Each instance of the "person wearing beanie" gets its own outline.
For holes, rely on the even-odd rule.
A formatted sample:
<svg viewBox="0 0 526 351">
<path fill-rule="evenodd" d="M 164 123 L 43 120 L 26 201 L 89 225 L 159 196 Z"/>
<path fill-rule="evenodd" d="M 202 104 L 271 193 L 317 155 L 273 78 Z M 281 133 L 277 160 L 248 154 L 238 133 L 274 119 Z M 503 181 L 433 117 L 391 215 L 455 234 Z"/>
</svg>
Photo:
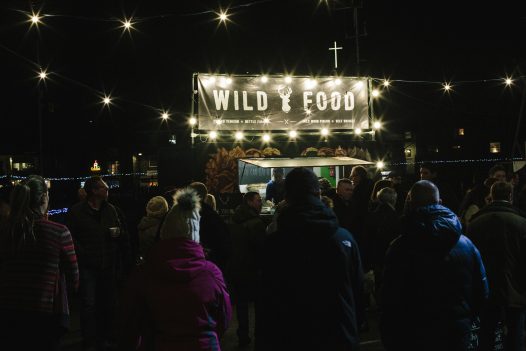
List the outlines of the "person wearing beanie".
<svg viewBox="0 0 526 351">
<path fill-rule="evenodd" d="M 363 316 L 360 300 L 362 296 L 363 276 L 358 248 L 352 235 L 339 225 L 335 213 L 320 201 L 320 186 L 316 175 L 308 168 L 295 168 L 285 177 L 285 199 L 287 203 L 277 218 L 277 230 L 269 235 L 265 241 L 262 261 L 261 302 L 259 310 L 258 335 L 256 339 L 260 350 L 359 350 L 358 332 L 358 324 Z"/>
<path fill-rule="evenodd" d="M 207 350 L 220 350 L 219 339 L 226 330 L 231 317 L 231 304 L 222 273 L 215 264 L 205 259 L 203 248 L 199 243 L 200 215 L 200 198 L 192 188 L 186 188 L 178 191 L 174 196 L 174 205 L 168 212 L 160 230 L 160 241 L 154 244 L 145 263 L 139 267 L 129 281 L 123 300 L 119 326 L 119 350 L 153 349 L 157 351 L 178 350 L 196 351 Z"/>
<path fill-rule="evenodd" d="M 146 206 L 146 216 L 143 216 L 138 226 L 139 244 L 139 255 L 144 258 L 155 242 L 159 228 L 164 218 L 168 211 L 168 204 L 166 200 L 163 196 L 155 196 L 149 200 Z"/>
</svg>

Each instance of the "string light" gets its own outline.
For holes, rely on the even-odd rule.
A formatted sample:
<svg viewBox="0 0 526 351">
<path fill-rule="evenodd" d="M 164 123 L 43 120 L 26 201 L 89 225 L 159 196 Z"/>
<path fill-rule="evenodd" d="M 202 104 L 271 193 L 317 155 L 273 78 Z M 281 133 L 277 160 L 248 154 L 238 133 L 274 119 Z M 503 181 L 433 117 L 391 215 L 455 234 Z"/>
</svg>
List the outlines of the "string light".
<svg viewBox="0 0 526 351">
<path fill-rule="evenodd" d="M 356 128 L 354 131 L 355 135 L 361 135 L 362 131 L 362 129 L 360 128 Z"/>
<path fill-rule="evenodd" d="M 104 96 L 103 100 L 102 98 L 102 103 L 107 106 L 111 104 L 111 100 L 112 100 L 110 96 Z"/>
<path fill-rule="evenodd" d="M 266 133 L 264 135 L 263 133 L 262 140 L 265 142 L 269 142 L 271 139 L 270 134 Z"/>
<path fill-rule="evenodd" d="M 267 83 L 268 81 L 268 77 L 265 75 L 264 74 L 261 78 L 261 82 L 263 83 Z"/>
<path fill-rule="evenodd" d="M 376 120 L 373 124 L 373 129 L 378 130 L 382 128 L 382 126 L 381 122 L 377 121 Z"/>
<path fill-rule="evenodd" d="M 122 25 L 121 28 L 125 31 L 131 32 L 132 29 L 136 29 L 133 26 L 134 23 L 133 23 L 131 19 L 127 19 L 125 18 L 124 20 L 120 21 Z"/>
<path fill-rule="evenodd" d="M 288 76 L 286 76 L 284 80 L 285 80 L 285 83 L 290 84 L 292 81 L 292 77 Z"/>
<path fill-rule="evenodd" d="M 328 136 L 329 134 L 329 130 L 327 128 L 323 128 L 322 130 L 321 128 L 321 135 L 324 136 Z"/>
<path fill-rule="evenodd" d="M 444 83 L 443 86 L 443 88 L 445 92 L 449 92 L 452 88 L 451 84 L 449 83 Z"/>
<path fill-rule="evenodd" d="M 385 167 L 385 163 L 382 161 L 378 161 L 376 164 L 376 168 L 379 169 L 383 169 Z"/>
<path fill-rule="evenodd" d="M 189 124 L 192 126 L 195 126 L 197 123 L 197 119 L 195 117 L 191 117 L 189 120 Z"/>
<path fill-rule="evenodd" d="M 29 19 L 29 22 L 31 22 L 31 27 L 33 26 L 37 26 L 42 23 L 41 18 L 44 16 L 40 16 L 40 14 L 38 11 L 37 13 L 33 12 L 32 11 L 31 15 L 28 15 Z"/>
<path fill-rule="evenodd" d="M 334 80 L 334 84 L 337 86 L 341 85 L 342 82 L 340 78 L 338 78 Z"/>
<path fill-rule="evenodd" d="M 373 89 L 372 91 L 372 95 L 373 97 L 377 97 L 381 94 L 380 93 L 378 89 Z"/>
<path fill-rule="evenodd" d="M 384 79 L 383 84 L 384 87 L 389 87 L 390 85 L 390 81 L 388 79 Z"/>
<path fill-rule="evenodd" d="M 161 115 L 161 117 L 163 120 L 167 120 L 169 118 L 169 114 L 167 112 L 163 112 Z"/>
<path fill-rule="evenodd" d="M 289 137 L 293 139 L 297 137 L 298 135 L 297 131 L 295 130 L 291 130 L 289 133 Z"/>
<path fill-rule="evenodd" d="M 505 84 L 508 86 L 511 86 L 513 84 L 513 80 L 509 77 L 508 76 L 505 80 Z"/>
<path fill-rule="evenodd" d="M 218 136 L 218 133 L 215 131 L 211 131 L 209 134 L 209 138 L 212 140 L 216 140 Z"/>
<path fill-rule="evenodd" d="M 360 90 L 362 89 L 364 84 L 363 83 L 362 81 L 358 81 L 354 86 L 355 89 Z"/>
<path fill-rule="evenodd" d="M 219 24 L 224 23 L 226 26 L 227 21 L 229 21 L 228 15 L 226 11 L 219 11 L 221 12 L 217 13 L 219 22 Z"/>
<path fill-rule="evenodd" d="M 41 70 L 38 75 L 39 79 L 41 80 L 45 80 L 48 76 L 47 72 L 45 70 Z"/>
<path fill-rule="evenodd" d="M 239 131 L 235 133 L 235 139 L 239 141 L 243 140 L 244 136 L 243 132 L 242 132 Z"/>
<path fill-rule="evenodd" d="M 270 119 L 267 117 L 266 116 L 263 120 L 264 125 L 265 124 L 269 124 L 270 123 Z"/>
</svg>

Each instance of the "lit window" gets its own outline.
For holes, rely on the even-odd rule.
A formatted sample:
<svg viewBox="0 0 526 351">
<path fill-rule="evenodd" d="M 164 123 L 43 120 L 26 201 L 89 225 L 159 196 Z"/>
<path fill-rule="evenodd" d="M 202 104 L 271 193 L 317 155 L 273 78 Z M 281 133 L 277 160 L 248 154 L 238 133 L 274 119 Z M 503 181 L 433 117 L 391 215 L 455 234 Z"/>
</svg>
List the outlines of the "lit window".
<svg viewBox="0 0 526 351">
<path fill-rule="evenodd" d="M 491 142 L 490 145 L 490 153 L 495 153 L 493 154 L 500 153 L 501 149 L 501 143 L 499 142 Z"/>
</svg>

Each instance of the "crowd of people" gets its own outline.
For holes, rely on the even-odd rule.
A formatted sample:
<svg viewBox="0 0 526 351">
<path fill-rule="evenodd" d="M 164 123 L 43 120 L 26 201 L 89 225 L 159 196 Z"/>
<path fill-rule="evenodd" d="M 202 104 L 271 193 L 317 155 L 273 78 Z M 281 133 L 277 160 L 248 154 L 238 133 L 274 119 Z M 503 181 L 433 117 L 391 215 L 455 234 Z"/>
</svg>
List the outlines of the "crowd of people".
<svg viewBox="0 0 526 351">
<path fill-rule="evenodd" d="M 108 200 L 109 187 L 101 177 L 92 177 L 84 183 L 81 200 L 70 208 L 64 225 L 48 220 L 49 192 L 44 178 L 32 175 L 10 190 L 10 203 L 0 202 L 0 332 L 3 342 L 20 350 L 59 350 L 61 337 L 69 330 L 69 296 L 78 293 L 83 350 L 221 350 L 221 337 L 228 328 L 234 304 L 239 347 L 253 344 L 256 350 L 359 350 L 360 332 L 369 329 L 366 310 L 374 305 L 380 310 L 380 336 L 385 350 L 523 350 L 526 309 L 526 190 L 519 177 L 508 175 L 504 166 L 492 166 L 487 177 L 478 178 L 463 197 L 440 178 L 434 164 L 420 166 L 420 180 L 406 187 L 400 173 L 392 172 L 384 179 L 373 180 L 365 167 L 356 166 L 333 187 L 327 179 L 316 176 L 309 168 L 296 168 L 287 173 L 275 169 L 266 197 L 277 204 L 273 217 L 262 216 L 263 199 L 259 192 L 247 192 L 231 217 L 225 219 L 216 211 L 215 200 L 203 183 L 194 182 L 168 196 L 154 196 L 147 202 L 143 218 L 137 223 L 138 237 L 133 238 L 123 211 Z M 255 323 L 249 323 L 249 304 L 254 303 Z"/>
</svg>

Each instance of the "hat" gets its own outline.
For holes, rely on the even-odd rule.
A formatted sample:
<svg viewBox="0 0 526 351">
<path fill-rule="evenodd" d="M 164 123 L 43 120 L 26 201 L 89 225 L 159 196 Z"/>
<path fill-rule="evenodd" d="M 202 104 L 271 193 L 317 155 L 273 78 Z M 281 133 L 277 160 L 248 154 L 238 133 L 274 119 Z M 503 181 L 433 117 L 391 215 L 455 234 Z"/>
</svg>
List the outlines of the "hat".
<svg viewBox="0 0 526 351">
<path fill-rule="evenodd" d="M 168 211 L 168 204 L 166 200 L 163 196 L 155 196 L 149 200 L 146 206 L 146 210 L 147 216 L 154 217 L 161 217 L 165 215 Z"/>
<path fill-rule="evenodd" d="M 285 190 L 286 196 L 288 201 L 294 200 L 298 200 L 303 199 L 309 195 L 315 195 L 319 196 L 320 189 L 320 185 L 317 177 L 312 170 L 302 167 L 298 167 L 300 168 L 295 168 L 290 172 L 287 175 L 285 179 Z"/>
<path fill-rule="evenodd" d="M 198 194 L 194 189 L 188 187 L 177 191 L 174 197 L 174 205 L 169 211 L 165 219 L 160 232 L 161 239 L 180 238 L 186 238 L 199 243 L 200 239 L 199 234 L 199 228 L 200 216 L 199 212 L 200 208 L 200 200 Z"/>
</svg>

